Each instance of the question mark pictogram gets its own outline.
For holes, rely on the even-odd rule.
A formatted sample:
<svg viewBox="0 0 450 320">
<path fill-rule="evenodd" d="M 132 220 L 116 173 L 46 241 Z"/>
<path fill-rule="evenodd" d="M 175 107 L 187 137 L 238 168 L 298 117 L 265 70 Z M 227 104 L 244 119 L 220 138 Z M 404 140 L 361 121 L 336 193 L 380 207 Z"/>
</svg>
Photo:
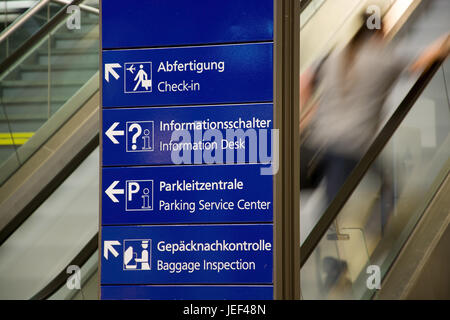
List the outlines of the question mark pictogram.
<svg viewBox="0 0 450 320">
<path fill-rule="evenodd" d="M 136 133 L 132 136 L 132 149 L 135 150 L 137 149 L 136 142 L 137 138 L 141 135 L 142 131 L 142 129 L 140 125 L 136 123 L 134 123 L 129 127 L 128 131 L 131 132 L 133 132 L 135 128 L 136 129 Z"/>
</svg>

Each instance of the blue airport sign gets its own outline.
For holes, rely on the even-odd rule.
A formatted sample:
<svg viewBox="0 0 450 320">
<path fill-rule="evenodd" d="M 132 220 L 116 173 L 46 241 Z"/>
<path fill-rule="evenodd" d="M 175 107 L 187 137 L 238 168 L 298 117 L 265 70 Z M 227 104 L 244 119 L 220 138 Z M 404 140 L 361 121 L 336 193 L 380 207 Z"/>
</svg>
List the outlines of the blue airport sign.
<svg viewBox="0 0 450 320">
<path fill-rule="evenodd" d="M 104 166 L 175 164 L 247 163 L 271 162 L 273 115 L 273 104 L 255 104 L 249 105 L 186 107 L 137 108 L 107 109 L 103 110 L 103 149 L 102 160 Z"/>
<path fill-rule="evenodd" d="M 103 92 L 102 96 L 104 108 L 119 107 L 186 105 L 232 103 L 273 102 L 273 43 L 253 43 L 243 44 L 169 48 L 103 51 Z"/>
<path fill-rule="evenodd" d="M 268 165 L 262 164 L 202 165 L 178 166 L 138 167 L 102 167 L 102 225 L 159 224 L 182 223 L 219 223 L 250 222 L 273 222 L 273 176 L 261 174 Z"/>
<path fill-rule="evenodd" d="M 273 300 L 273 285 L 242 285 L 238 286 L 234 285 L 147 285 L 109 285 L 101 287 L 101 298 L 105 300 L 121 300 L 125 299 L 142 300 L 198 300 L 222 300 L 225 298 L 228 300 Z M 228 314 L 229 310 L 223 310 L 224 314 Z"/>
<path fill-rule="evenodd" d="M 273 174 L 278 168 L 272 141 L 276 139 L 273 128 L 274 73 L 274 0 L 180 1 L 105 0 L 101 2 L 102 67 L 101 212 L 101 273 L 101 299 L 273 299 Z"/>
<path fill-rule="evenodd" d="M 208 0 L 180 1 L 104 0 L 102 4 L 102 48 L 107 49 L 132 48 L 161 46 L 247 42 L 273 40 L 273 0 L 234 0 L 220 1 Z"/>
<path fill-rule="evenodd" d="M 127 284 L 273 284 L 273 224 L 253 225 L 239 224 L 241 225 L 210 225 L 132 226 L 102 226 L 102 255 L 101 264 L 102 268 L 101 279 L 102 285 Z"/>
</svg>

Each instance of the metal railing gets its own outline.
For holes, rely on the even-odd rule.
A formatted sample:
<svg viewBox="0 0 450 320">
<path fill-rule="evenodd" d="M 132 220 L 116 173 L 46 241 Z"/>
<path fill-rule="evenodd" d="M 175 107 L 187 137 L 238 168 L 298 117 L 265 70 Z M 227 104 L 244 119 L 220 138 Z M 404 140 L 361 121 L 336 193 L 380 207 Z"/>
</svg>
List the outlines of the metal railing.
<svg viewBox="0 0 450 320">
<path fill-rule="evenodd" d="M 87 12 L 99 15 L 99 9 L 83 4 L 79 4 L 81 5 L 78 5 L 80 9 Z M 69 5 L 73 2 L 72 1 L 66 0 L 51 0 L 52 2 L 59 3 L 65 5 Z"/>
<path fill-rule="evenodd" d="M 67 279 L 66 267 L 51 281 L 43 288 L 30 299 L 33 300 L 43 300 L 47 299 L 65 284 Z M 78 255 L 68 264 L 68 266 L 73 265 L 79 266 L 83 266 L 91 256 L 95 253 L 98 248 L 98 233 L 91 238 L 91 239 L 82 249 Z"/>
<path fill-rule="evenodd" d="M 0 44 L 4 41 L 12 34 L 21 26 L 31 18 L 38 12 L 48 4 L 51 0 L 43 0 L 38 2 L 35 5 L 29 9 L 18 18 L 10 25 L 0 34 Z"/>
<path fill-rule="evenodd" d="M 30 8 L 18 18 L 10 25 L 0 34 L 0 44 L 8 38 L 12 34 L 17 30 L 25 23 L 31 19 L 34 15 L 51 2 L 58 3 L 66 6 L 71 5 L 78 5 L 80 9 L 90 13 L 99 14 L 99 9 L 82 4 L 77 4 L 81 1 L 73 0 L 72 1 L 66 0 L 42 0 L 37 2 L 34 6 Z"/>
</svg>

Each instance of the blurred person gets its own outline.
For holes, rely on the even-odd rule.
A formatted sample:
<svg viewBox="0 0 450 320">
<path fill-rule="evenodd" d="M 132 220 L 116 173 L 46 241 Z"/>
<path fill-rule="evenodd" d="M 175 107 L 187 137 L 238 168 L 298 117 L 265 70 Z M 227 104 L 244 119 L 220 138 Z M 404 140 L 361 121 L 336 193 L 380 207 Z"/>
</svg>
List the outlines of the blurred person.
<svg viewBox="0 0 450 320">
<path fill-rule="evenodd" d="M 437 60 L 448 57 L 450 45 L 449 34 L 444 35 L 427 48 L 417 59 L 397 52 L 394 46 L 385 41 L 382 23 L 380 29 L 369 29 L 366 24 L 368 16 L 364 14 L 361 28 L 344 49 L 332 52 L 317 62 L 300 77 L 300 111 L 304 113 L 300 123 L 301 138 L 306 133 L 301 149 L 301 161 L 306 158 L 308 163 L 301 164 L 301 184 L 306 181 L 306 186 L 314 186 L 318 179 L 317 175 L 323 176 L 326 183 L 326 197 L 328 206 L 344 182 L 368 148 L 375 136 L 382 120 L 382 111 L 385 100 L 402 73 L 406 70 L 410 73 L 416 73 L 429 67 Z M 393 199 L 384 195 L 389 193 L 389 181 L 380 173 L 383 185 L 381 191 L 382 229 L 387 222 L 388 207 L 392 205 Z M 325 269 L 334 271 L 328 274 L 336 279 L 336 270 L 346 268 L 345 262 L 327 258 Z M 311 154 L 321 162 L 310 168 Z M 321 88 L 319 97 L 316 102 L 310 103 L 319 87 Z M 333 279 L 324 281 L 329 284 L 333 283 Z M 311 108 L 305 110 L 305 106 L 313 104 Z"/>
<path fill-rule="evenodd" d="M 428 48 L 424 52 L 418 59 L 414 60 L 396 52 L 393 46 L 385 42 L 382 29 L 369 30 L 364 23 L 363 26 L 343 50 L 332 53 L 317 63 L 302 75 L 300 81 L 300 109 L 308 104 L 318 86 L 322 86 L 321 95 L 316 104 L 309 110 L 300 123 L 301 133 L 308 132 L 308 137 L 304 141 L 304 147 L 313 150 L 323 150 L 323 158 L 324 173 L 327 184 L 327 198 L 330 203 L 342 184 L 369 146 L 376 134 L 381 121 L 382 109 L 387 96 L 402 73 L 407 70 L 411 73 L 420 71 L 428 67 L 438 59 L 444 59 L 449 53 L 449 35 L 447 34 L 439 39 Z"/>
</svg>

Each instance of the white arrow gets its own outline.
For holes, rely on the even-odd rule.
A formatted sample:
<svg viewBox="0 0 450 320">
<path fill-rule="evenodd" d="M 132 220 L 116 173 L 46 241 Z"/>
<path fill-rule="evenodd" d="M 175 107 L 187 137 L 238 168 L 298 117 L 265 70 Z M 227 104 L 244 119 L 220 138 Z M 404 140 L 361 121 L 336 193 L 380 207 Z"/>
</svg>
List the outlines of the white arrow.
<svg viewBox="0 0 450 320">
<path fill-rule="evenodd" d="M 113 69 L 116 68 L 121 68 L 121 65 L 117 63 L 112 63 L 110 64 L 105 64 L 105 79 L 108 83 L 109 81 L 109 74 L 111 74 L 116 80 L 119 79 L 119 74 Z"/>
<path fill-rule="evenodd" d="M 117 257 L 119 253 L 115 250 L 113 246 L 116 245 L 120 245 L 120 243 L 121 242 L 113 240 L 115 241 L 104 241 L 104 256 L 107 261 L 108 259 L 108 252 L 110 252 L 115 256 L 113 257 Z"/>
<path fill-rule="evenodd" d="M 115 144 L 119 144 L 119 141 L 114 137 L 124 135 L 124 131 L 122 130 L 113 130 L 120 124 L 119 122 L 115 122 L 105 133 L 108 138 Z"/>
<path fill-rule="evenodd" d="M 114 181 L 105 191 L 105 192 L 112 201 L 116 203 L 120 201 L 113 195 L 118 194 L 124 194 L 124 189 L 114 189 L 114 187 L 121 181 Z"/>
</svg>

